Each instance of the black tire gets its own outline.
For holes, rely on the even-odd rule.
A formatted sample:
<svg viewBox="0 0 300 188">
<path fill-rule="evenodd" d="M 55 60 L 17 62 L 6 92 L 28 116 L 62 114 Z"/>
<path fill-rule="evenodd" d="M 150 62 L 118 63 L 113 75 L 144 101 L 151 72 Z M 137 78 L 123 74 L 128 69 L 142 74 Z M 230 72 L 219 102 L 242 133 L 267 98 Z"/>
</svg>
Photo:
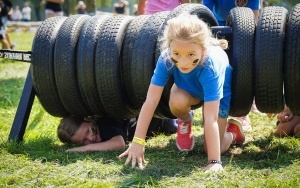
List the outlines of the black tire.
<svg viewBox="0 0 300 188">
<path fill-rule="evenodd" d="M 67 110 L 71 115 L 75 115 L 84 116 L 93 115 L 87 108 L 81 96 L 77 80 L 76 63 L 76 48 L 81 29 L 85 22 L 90 16 L 84 15 L 75 15 L 67 18 L 61 27 L 58 32 L 57 39 L 55 45 L 54 64 L 55 78 L 58 90 L 58 92 L 63 104 Z"/>
<path fill-rule="evenodd" d="M 78 43 L 77 52 L 77 73 L 79 89 L 82 96 L 84 102 L 92 113 L 92 114 L 100 116 L 104 115 L 104 108 L 98 95 L 95 74 L 95 55 L 98 38 L 100 31 L 106 21 L 108 20 L 109 16 L 93 16 L 88 19 L 85 23 L 81 31 Z"/>
<path fill-rule="evenodd" d="M 283 7 L 270 6 L 263 9 L 259 17 L 259 22 L 258 20 L 256 35 L 255 58 L 254 62 L 255 70 L 255 102 L 257 107 L 259 111 L 266 113 L 277 113 L 282 111 L 284 106 L 283 95 L 283 55 L 284 45 L 285 31 L 288 15 L 288 11 Z"/>
<path fill-rule="evenodd" d="M 297 4 L 292 10 L 290 14 L 288 22 L 286 31 L 285 52 L 284 57 L 285 55 L 284 66 L 284 87 L 285 101 L 287 105 L 294 114 L 300 115 L 300 99 L 299 95 L 300 91 L 300 38 L 300 4 Z"/>
<path fill-rule="evenodd" d="M 229 41 L 229 61 L 233 69 L 232 78 L 232 82 L 231 86 L 232 94 L 231 100 L 230 111 L 229 115 L 237 117 L 246 116 L 249 112 L 251 108 L 253 102 L 254 94 L 253 77 L 254 73 L 254 64 L 253 66 L 254 58 L 255 30 L 255 20 L 253 12 L 250 8 L 242 7 L 238 7 L 232 9 L 229 14 L 228 19 L 227 25 L 231 27 L 233 32 L 232 36 L 232 40 Z"/>
<path fill-rule="evenodd" d="M 53 17 L 45 20 L 39 27 L 35 34 L 32 46 L 32 57 L 30 69 L 32 77 L 34 90 L 35 88 L 36 95 L 44 109 L 50 114 L 57 117 L 61 117 L 65 116 L 69 114 L 63 105 L 59 96 L 56 85 L 54 75 L 53 61 L 54 57 L 54 47 L 56 39 L 57 32 L 63 23 L 67 18 L 65 17 Z"/>
<path fill-rule="evenodd" d="M 129 23 L 133 20 L 134 17 L 120 15 L 112 17 L 107 21 L 106 21 L 101 30 L 97 44 L 96 53 L 95 65 L 96 69 L 96 79 L 98 94 L 104 107 L 105 111 L 108 116 L 126 118 L 130 118 L 135 117 L 135 114 L 130 107 L 126 97 L 125 90 L 123 86 L 121 81 L 120 68 L 120 58 L 121 48 L 123 41 L 124 35 Z"/>
<path fill-rule="evenodd" d="M 140 107 L 136 105 L 134 105 L 134 100 L 135 96 L 131 94 L 133 90 L 134 91 L 136 87 L 132 81 L 132 73 L 135 69 L 133 64 L 132 63 L 132 55 L 136 49 L 135 50 L 134 45 L 137 39 L 137 37 L 141 29 L 141 28 L 146 21 L 146 20 L 150 18 L 151 15 L 141 15 L 137 17 L 128 25 L 128 28 L 126 29 L 125 36 L 123 42 L 121 54 L 122 61 L 120 62 L 121 70 L 121 74 L 122 82 L 125 88 L 127 98 L 130 106 L 137 111 L 136 114 L 137 116 L 140 109 Z M 139 73 L 142 74 L 144 73 Z"/>
<path fill-rule="evenodd" d="M 184 12 L 188 12 L 193 15 L 197 15 L 199 19 L 203 20 L 205 22 L 210 26 L 218 26 L 218 23 L 214 15 L 211 10 L 207 7 L 201 4 L 195 3 L 186 3 L 182 4 L 173 9 L 173 10 L 168 19 L 174 18 L 175 17 Z"/>
<path fill-rule="evenodd" d="M 162 24 L 164 23 L 165 19 L 169 13 L 168 11 L 164 11 L 155 14 L 148 18 L 141 28 L 139 33 L 134 44 L 134 49 L 132 54 L 131 69 L 131 81 L 134 88 L 131 95 L 133 100 L 132 103 L 135 108 L 141 108 L 146 98 L 147 93 L 150 83 L 151 78 L 153 74 L 155 65 L 156 64 L 155 60 L 156 42 L 157 44 L 158 33 L 161 29 Z"/>
</svg>

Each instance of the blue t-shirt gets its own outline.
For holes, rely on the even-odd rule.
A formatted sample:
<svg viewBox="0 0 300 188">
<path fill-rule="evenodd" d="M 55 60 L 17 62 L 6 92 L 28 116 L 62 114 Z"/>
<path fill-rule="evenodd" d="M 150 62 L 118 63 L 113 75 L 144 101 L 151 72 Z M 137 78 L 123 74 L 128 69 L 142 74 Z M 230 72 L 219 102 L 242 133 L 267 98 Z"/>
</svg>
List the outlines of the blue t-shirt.
<svg viewBox="0 0 300 188">
<path fill-rule="evenodd" d="M 206 102 L 215 101 L 221 99 L 220 104 L 220 108 L 225 110 L 229 110 L 230 106 L 231 94 L 231 86 L 232 68 L 229 63 L 227 55 L 221 47 L 217 46 L 212 46 L 207 49 L 206 56 L 204 62 L 196 67 L 189 73 L 183 73 L 174 65 L 173 67 L 168 55 L 168 49 L 163 51 L 158 61 L 153 75 L 151 81 L 152 84 L 159 86 L 165 86 L 170 76 L 173 75 L 174 79 L 174 83 L 180 88 L 186 91 L 194 97 L 202 101 Z"/>
<path fill-rule="evenodd" d="M 203 5 L 207 6 L 213 13 L 221 26 L 226 24 L 226 22 L 227 16 L 228 16 L 231 9 L 237 7 L 241 6 L 250 8 L 253 10 L 259 10 L 260 8 L 260 0 L 203 0 Z"/>
</svg>

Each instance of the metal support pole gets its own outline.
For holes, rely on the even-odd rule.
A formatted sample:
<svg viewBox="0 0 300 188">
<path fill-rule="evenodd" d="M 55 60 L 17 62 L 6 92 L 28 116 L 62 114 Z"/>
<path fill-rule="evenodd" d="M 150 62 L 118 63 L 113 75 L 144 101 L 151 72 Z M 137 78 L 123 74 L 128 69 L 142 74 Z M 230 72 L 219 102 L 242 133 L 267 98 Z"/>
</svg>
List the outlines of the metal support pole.
<svg viewBox="0 0 300 188">
<path fill-rule="evenodd" d="M 12 126 L 9 137 L 9 141 L 22 141 L 30 114 L 34 100 L 35 94 L 34 88 L 33 87 L 31 74 L 29 69 L 25 83 L 22 93 L 17 110 Z"/>
</svg>

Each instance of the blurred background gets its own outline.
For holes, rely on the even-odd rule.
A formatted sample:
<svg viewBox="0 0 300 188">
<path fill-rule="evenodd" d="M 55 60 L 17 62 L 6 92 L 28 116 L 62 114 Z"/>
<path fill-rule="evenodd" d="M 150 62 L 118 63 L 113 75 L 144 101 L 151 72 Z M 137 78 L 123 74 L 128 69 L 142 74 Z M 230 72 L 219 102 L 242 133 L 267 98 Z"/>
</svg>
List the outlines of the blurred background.
<svg viewBox="0 0 300 188">
<path fill-rule="evenodd" d="M 118 2 L 120 0 L 81 0 L 86 4 L 86 8 L 87 14 L 91 15 L 100 14 L 106 14 L 113 13 L 114 11 L 114 4 Z M 21 10 L 23 8 L 25 3 L 28 3 L 31 8 L 31 21 L 42 21 L 45 19 L 44 10 L 44 6 L 42 2 L 44 0 L 30 0 L 26 1 L 22 0 L 10 0 L 13 4 L 13 6 L 19 6 Z M 298 1 L 300 0 L 263 0 L 264 5 L 271 6 L 282 6 L 288 9 L 289 10 L 295 5 L 300 2 Z M 78 3 L 78 0 L 64 0 L 63 9 L 65 17 L 66 16 L 76 14 L 76 7 Z M 130 4 L 128 6 L 129 10 L 129 14 L 133 15 L 134 13 L 134 5 L 137 4 L 138 0 L 128 0 L 126 1 Z M 201 0 L 192 0 L 192 3 L 200 3 L 203 1 Z"/>
</svg>

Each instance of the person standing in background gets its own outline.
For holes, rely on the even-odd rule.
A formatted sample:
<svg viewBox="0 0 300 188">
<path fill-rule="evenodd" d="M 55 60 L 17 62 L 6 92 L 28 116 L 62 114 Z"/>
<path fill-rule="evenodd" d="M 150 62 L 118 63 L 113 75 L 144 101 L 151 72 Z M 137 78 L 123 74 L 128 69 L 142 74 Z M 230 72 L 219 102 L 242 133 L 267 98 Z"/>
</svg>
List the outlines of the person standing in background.
<svg viewBox="0 0 300 188">
<path fill-rule="evenodd" d="M 5 49 L 9 49 L 9 45 L 5 37 L 6 30 L 5 32 L 1 19 L 0 21 L 0 43 L 2 44 L 2 48 Z M 0 14 L 2 10 L 1 6 L 0 5 Z"/>
<path fill-rule="evenodd" d="M 129 13 L 129 8 L 128 10 L 129 2 L 125 0 L 120 0 L 116 3 L 114 3 L 114 13 L 117 14 L 124 14 L 128 15 Z"/>
<path fill-rule="evenodd" d="M 172 10 L 179 5 L 185 3 L 191 3 L 191 0 L 171 0 L 173 1 L 167 0 L 138 0 L 138 8 L 137 13 L 138 15 L 149 14 L 153 14 L 162 11 L 167 11 Z"/>
<path fill-rule="evenodd" d="M 83 1 L 79 1 L 76 7 L 77 14 L 86 14 L 87 13 L 86 10 L 86 5 Z"/>
<path fill-rule="evenodd" d="M 10 20 L 13 21 L 20 21 L 22 18 L 22 13 L 19 8 L 19 6 L 15 6 L 12 11 L 12 13 L 10 17 Z"/>
<path fill-rule="evenodd" d="M 12 13 L 12 8 L 13 6 L 10 0 L 2 0 L 0 1 L 1 11 L 0 15 L 1 17 L 2 27 L 1 29 L 3 37 L 4 37 L 8 44 L 8 48 L 6 49 L 15 49 L 15 45 L 13 44 L 12 43 L 8 34 L 7 29 L 7 22 L 9 17 Z"/>
<path fill-rule="evenodd" d="M 134 4 L 133 7 L 133 15 L 138 16 L 138 11 L 137 13 L 138 8 L 138 4 Z"/>
<path fill-rule="evenodd" d="M 25 4 L 24 2 L 24 7 L 22 9 L 22 14 L 23 16 L 22 21 L 30 21 L 31 19 L 31 9 L 28 2 L 26 2 Z"/>
<path fill-rule="evenodd" d="M 260 0 L 203 0 L 203 5 L 207 6 L 213 13 L 215 16 L 219 24 L 219 25 L 224 26 L 226 23 L 227 16 L 228 16 L 231 9 L 237 7 L 247 7 L 253 10 L 255 17 L 256 22 L 258 19 L 260 7 Z"/>
<path fill-rule="evenodd" d="M 226 20 L 228 16 L 231 9 L 237 7 L 247 7 L 253 10 L 253 11 L 256 23 L 258 20 L 259 13 L 260 7 L 260 0 L 203 0 L 203 5 L 207 6 L 213 13 L 217 20 L 220 26 L 224 26 L 226 24 Z M 250 119 L 248 115 L 236 118 L 242 123 L 244 131 L 252 131 L 252 128 Z M 252 110 L 252 111 L 257 112 L 259 112 L 256 107 L 255 103 L 253 101 Z"/>
<path fill-rule="evenodd" d="M 63 16 L 63 10 L 62 5 L 64 2 L 64 0 L 43 0 L 42 4 L 46 5 L 45 6 L 45 13 L 46 19 L 51 17 L 58 16 Z"/>
</svg>

